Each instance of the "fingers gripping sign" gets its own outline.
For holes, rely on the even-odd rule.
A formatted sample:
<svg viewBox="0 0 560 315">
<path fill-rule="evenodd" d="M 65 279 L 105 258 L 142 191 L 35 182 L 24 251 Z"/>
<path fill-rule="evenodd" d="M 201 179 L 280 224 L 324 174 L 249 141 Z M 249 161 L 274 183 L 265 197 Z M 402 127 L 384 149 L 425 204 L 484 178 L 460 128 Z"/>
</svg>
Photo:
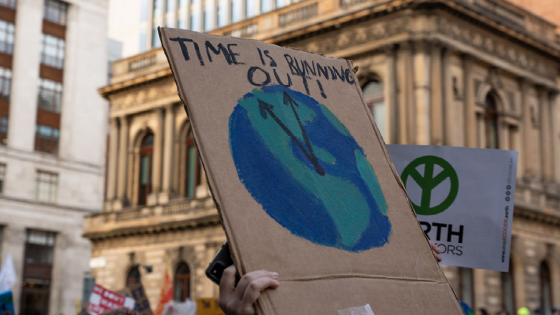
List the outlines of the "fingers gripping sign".
<svg viewBox="0 0 560 315">
<path fill-rule="evenodd" d="M 225 269 L 220 284 L 219 305 L 226 315 L 255 315 L 256 311 L 254 304 L 262 291 L 268 288 L 275 289 L 279 286 L 278 277 L 277 273 L 263 270 L 250 272 L 243 276 L 235 287 L 235 280 L 237 271 L 234 265 Z"/>
</svg>

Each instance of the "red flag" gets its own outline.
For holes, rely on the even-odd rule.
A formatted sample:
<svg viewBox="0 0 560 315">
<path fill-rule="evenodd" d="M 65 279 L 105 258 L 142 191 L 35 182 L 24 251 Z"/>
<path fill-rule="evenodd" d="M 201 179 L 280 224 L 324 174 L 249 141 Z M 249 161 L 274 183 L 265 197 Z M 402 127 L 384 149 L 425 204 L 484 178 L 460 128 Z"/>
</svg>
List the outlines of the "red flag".
<svg viewBox="0 0 560 315">
<path fill-rule="evenodd" d="M 158 306 L 156 310 L 155 315 L 161 315 L 163 312 L 165 304 L 170 303 L 173 299 L 173 277 L 172 272 L 171 263 L 169 259 L 167 259 L 166 267 L 166 271 L 164 280 L 160 296 L 160 300 Z"/>
</svg>

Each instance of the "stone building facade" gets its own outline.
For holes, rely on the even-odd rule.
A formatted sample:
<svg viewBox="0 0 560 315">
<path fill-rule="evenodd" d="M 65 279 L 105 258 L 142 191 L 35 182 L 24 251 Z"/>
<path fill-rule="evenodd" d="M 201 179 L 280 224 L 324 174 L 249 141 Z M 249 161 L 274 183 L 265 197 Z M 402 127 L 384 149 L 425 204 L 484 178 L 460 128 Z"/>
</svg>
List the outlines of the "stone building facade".
<svg viewBox="0 0 560 315">
<path fill-rule="evenodd" d="M 82 300 L 84 273 L 89 272 L 90 242 L 82 237 L 84 216 L 101 210 L 103 205 L 107 130 L 108 103 L 97 92 L 98 88 L 107 84 L 107 1 L 73 0 L 0 0 L 0 251 L 2 264 L 9 254 L 13 257 L 18 282 L 12 287 L 16 314 L 75 314 L 77 300 Z"/>
<path fill-rule="evenodd" d="M 522 306 L 547 315 L 553 306 L 560 306 L 560 124 L 559 84 L 560 48 L 556 43 L 555 25 L 503 0 L 307 0 L 211 32 L 220 35 L 234 34 L 337 57 L 352 59 L 359 68 L 358 74 L 365 98 L 387 143 L 458 146 L 519 150 L 518 180 L 515 202 L 510 273 L 449 267 L 443 267 L 459 298 L 476 308 L 485 307 L 492 313 L 505 308 L 510 314 Z M 171 258 L 176 275 L 176 297 L 189 296 L 193 298 L 217 296 L 217 287 L 204 277 L 204 269 L 225 238 L 215 209 L 188 135 L 189 123 L 181 104 L 163 52 L 157 49 L 115 63 L 112 84 L 99 90 L 111 103 L 111 134 L 106 211 L 86 219 L 85 234 L 92 241 L 93 255 L 103 261 L 102 267 L 93 270 L 97 282 L 112 289 L 121 289 L 129 281 L 142 281 L 152 304 L 157 304 L 167 258 Z M 152 266 L 154 270 L 148 274 L 143 266 Z"/>
</svg>

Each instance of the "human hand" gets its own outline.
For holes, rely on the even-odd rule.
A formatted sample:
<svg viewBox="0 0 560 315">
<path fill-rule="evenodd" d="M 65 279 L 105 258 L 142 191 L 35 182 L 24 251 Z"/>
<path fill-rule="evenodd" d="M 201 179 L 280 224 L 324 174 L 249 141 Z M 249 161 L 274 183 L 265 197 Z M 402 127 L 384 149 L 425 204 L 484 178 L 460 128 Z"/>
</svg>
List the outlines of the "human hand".
<svg viewBox="0 0 560 315">
<path fill-rule="evenodd" d="M 220 307 L 226 315 L 253 315 L 257 314 L 254 304 L 262 291 L 268 288 L 276 289 L 279 285 L 277 273 L 264 270 L 249 272 L 240 279 L 239 283 L 235 287 L 235 280 L 237 271 L 235 266 L 233 265 L 224 270 L 220 283 L 220 289 L 218 302 Z"/>
<path fill-rule="evenodd" d="M 438 255 L 441 254 L 441 250 L 438 248 L 436 244 L 430 241 L 429 241 L 432 251 L 438 262 L 441 262 L 442 260 L 441 256 Z"/>
</svg>

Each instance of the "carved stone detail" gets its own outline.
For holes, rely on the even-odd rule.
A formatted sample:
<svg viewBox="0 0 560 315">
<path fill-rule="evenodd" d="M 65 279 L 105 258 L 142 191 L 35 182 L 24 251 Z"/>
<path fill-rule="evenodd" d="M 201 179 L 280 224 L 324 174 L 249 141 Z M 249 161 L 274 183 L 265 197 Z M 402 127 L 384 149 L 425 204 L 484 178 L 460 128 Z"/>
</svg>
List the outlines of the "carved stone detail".
<svg viewBox="0 0 560 315">
<path fill-rule="evenodd" d="M 555 64 L 547 62 L 537 57 L 531 53 L 515 45 L 507 43 L 496 36 L 481 33 L 471 28 L 463 27 L 445 18 L 440 17 L 437 21 L 437 28 L 439 32 L 454 39 L 470 45 L 487 53 L 500 58 L 518 67 L 550 80 L 554 81 L 556 77 L 558 70 Z"/>
<path fill-rule="evenodd" d="M 171 81 L 159 84 L 154 84 L 147 88 L 144 85 L 125 92 L 116 94 L 110 97 L 112 111 L 123 109 L 139 105 L 166 97 L 177 95 L 177 91 L 175 83 Z"/>
</svg>

